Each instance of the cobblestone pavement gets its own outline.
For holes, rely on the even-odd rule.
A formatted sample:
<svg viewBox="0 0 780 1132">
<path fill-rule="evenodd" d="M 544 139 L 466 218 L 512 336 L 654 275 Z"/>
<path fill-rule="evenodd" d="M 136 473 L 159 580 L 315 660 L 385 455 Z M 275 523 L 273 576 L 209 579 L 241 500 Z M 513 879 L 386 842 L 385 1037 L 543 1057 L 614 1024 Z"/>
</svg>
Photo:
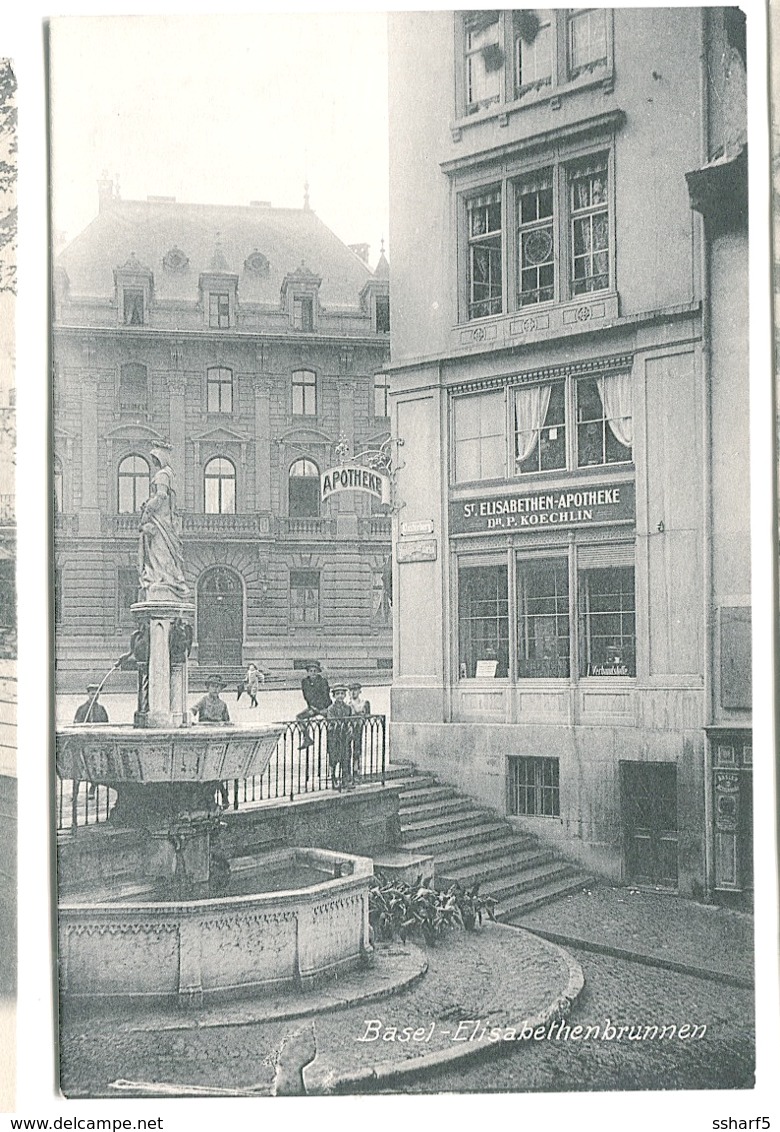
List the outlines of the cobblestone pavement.
<svg viewBox="0 0 780 1132">
<path fill-rule="evenodd" d="M 571 948 L 586 976 L 585 988 L 567 1019 L 568 1026 L 599 1026 L 603 1035 L 607 1018 L 616 1030 L 622 1025 L 646 1027 L 656 1025 L 706 1024 L 705 1036 L 695 1040 L 664 1039 L 627 1041 L 614 1039 L 531 1041 L 518 1048 L 502 1047 L 491 1060 L 432 1073 L 402 1086 L 405 1093 L 461 1093 L 732 1089 L 750 1089 L 753 1083 L 754 1059 L 753 995 L 751 991 Z"/>
<path fill-rule="evenodd" d="M 531 929 L 538 928 L 556 933 L 569 939 L 617 947 L 640 955 L 750 978 L 753 974 L 753 917 L 745 913 L 700 903 L 670 894 L 601 884 L 592 887 L 518 917 L 513 922 Z"/>
</svg>

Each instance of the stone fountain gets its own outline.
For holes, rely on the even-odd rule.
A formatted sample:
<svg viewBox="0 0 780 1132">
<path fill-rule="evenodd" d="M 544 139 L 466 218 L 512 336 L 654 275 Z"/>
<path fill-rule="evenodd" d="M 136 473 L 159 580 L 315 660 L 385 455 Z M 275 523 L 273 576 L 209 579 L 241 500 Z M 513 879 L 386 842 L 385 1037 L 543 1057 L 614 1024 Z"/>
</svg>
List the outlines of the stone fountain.
<svg viewBox="0 0 780 1132">
<path fill-rule="evenodd" d="M 59 728 L 56 738 L 57 769 L 60 778 L 105 785 L 116 793 L 109 822 L 68 832 L 68 851 L 59 858 L 59 936 L 60 988 L 64 1001 L 164 999 L 197 1004 L 205 997 L 291 986 L 304 987 L 369 960 L 368 887 L 373 868 L 370 859 L 310 848 L 282 847 L 273 852 L 230 861 L 215 848 L 223 820 L 217 799 L 220 783 L 264 774 L 282 732 L 282 725 L 193 724 L 188 706 L 188 665 L 194 609 L 185 577 L 170 446 L 160 444 L 150 451 L 156 470 L 140 519 L 139 576 L 145 599 L 132 607 L 136 622 L 129 655 L 138 672 L 138 702 L 132 725 L 82 724 Z"/>
</svg>

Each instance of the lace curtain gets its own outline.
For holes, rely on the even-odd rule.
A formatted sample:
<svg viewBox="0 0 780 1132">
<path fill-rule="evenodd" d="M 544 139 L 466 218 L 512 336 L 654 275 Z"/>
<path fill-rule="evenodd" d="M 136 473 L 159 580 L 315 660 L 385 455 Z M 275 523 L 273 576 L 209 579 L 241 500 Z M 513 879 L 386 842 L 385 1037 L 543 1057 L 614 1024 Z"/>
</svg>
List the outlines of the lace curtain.
<svg viewBox="0 0 780 1132">
<path fill-rule="evenodd" d="M 632 379 L 631 372 L 597 377 L 598 389 L 605 415 L 612 433 L 619 443 L 628 448 L 633 447 L 633 420 Z"/>
<path fill-rule="evenodd" d="M 520 465 L 530 456 L 536 445 L 547 414 L 551 393 L 551 385 L 531 385 L 515 389 L 515 414 L 516 460 Z"/>
</svg>

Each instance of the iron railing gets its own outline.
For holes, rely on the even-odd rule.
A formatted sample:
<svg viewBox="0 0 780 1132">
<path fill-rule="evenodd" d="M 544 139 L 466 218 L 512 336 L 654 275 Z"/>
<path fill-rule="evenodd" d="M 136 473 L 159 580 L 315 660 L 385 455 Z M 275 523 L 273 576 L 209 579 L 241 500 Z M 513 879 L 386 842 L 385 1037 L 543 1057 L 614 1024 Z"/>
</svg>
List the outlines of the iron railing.
<svg viewBox="0 0 780 1132">
<path fill-rule="evenodd" d="M 223 782 L 215 798 L 227 809 L 238 810 L 259 803 L 283 800 L 293 801 L 296 797 L 322 792 L 332 792 L 368 784 L 386 783 L 386 717 L 382 715 L 359 715 L 332 719 L 316 716 L 308 720 L 286 722 L 264 774 Z M 56 819 L 58 832 L 108 821 L 117 793 L 107 786 L 58 778 L 56 782 Z"/>
</svg>

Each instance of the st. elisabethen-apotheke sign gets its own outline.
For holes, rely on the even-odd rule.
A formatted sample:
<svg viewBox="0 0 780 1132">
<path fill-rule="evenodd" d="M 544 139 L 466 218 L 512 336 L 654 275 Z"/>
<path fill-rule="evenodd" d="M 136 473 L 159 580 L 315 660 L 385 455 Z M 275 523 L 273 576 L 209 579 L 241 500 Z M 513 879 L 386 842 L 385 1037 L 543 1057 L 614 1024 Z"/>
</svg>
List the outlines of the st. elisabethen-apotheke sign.
<svg viewBox="0 0 780 1132">
<path fill-rule="evenodd" d="M 632 481 L 595 487 L 570 487 L 547 491 L 527 492 L 511 491 L 450 503 L 450 530 L 451 534 L 493 531 L 529 532 L 588 526 L 607 523 L 632 521 L 635 517 L 635 487 Z"/>
<path fill-rule="evenodd" d="M 382 504 L 390 503 L 390 482 L 388 476 L 360 464 L 345 464 L 328 469 L 321 473 L 321 499 L 324 503 L 331 495 L 345 490 L 366 492 L 378 499 Z"/>
</svg>

